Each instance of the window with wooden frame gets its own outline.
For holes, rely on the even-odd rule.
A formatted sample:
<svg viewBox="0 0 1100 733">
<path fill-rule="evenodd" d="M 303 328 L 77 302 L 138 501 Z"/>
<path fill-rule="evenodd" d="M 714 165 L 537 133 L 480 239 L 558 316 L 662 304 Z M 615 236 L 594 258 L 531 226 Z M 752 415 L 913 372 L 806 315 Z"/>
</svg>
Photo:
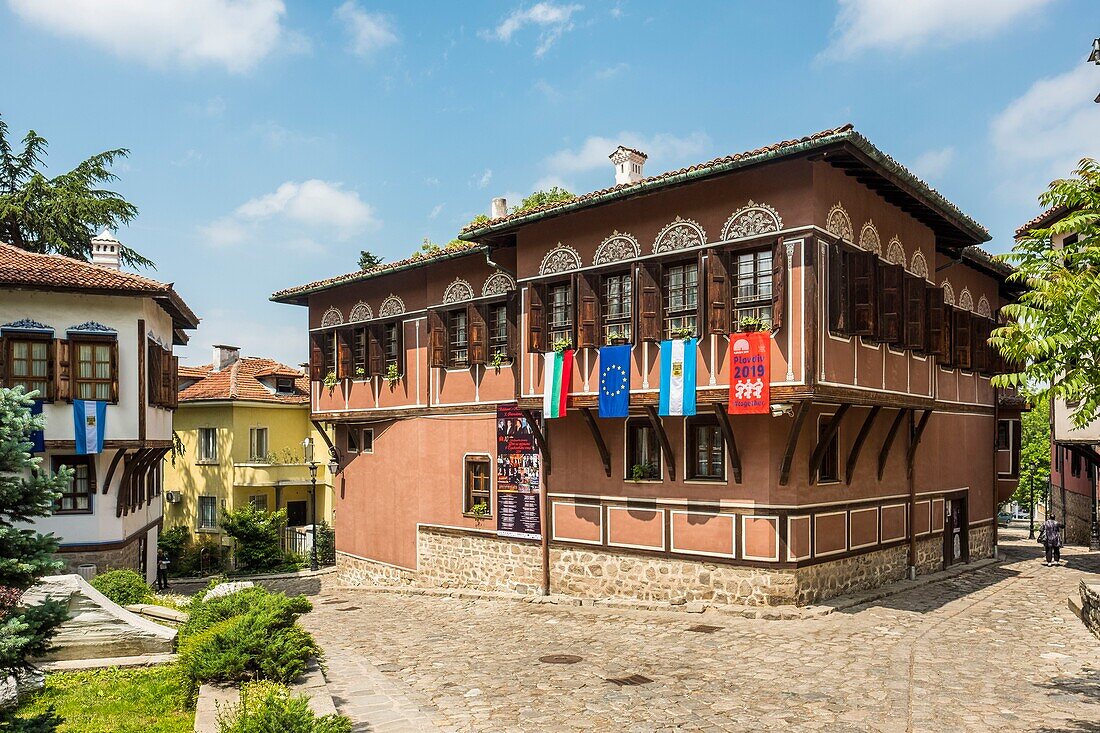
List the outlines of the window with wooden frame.
<svg viewBox="0 0 1100 733">
<path fill-rule="evenodd" d="M 509 342 L 509 316 L 507 303 L 494 303 L 487 306 L 488 316 L 489 356 L 490 362 L 508 363 L 511 359 L 511 352 Z"/>
<path fill-rule="evenodd" d="M 972 370 L 972 331 L 971 314 L 966 310 L 950 307 L 952 326 L 953 363 L 956 368 L 967 370 Z"/>
<path fill-rule="evenodd" d="M 694 335 L 698 336 L 698 281 L 699 267 L 698 262 L 683 262 L 663 267 L 665 312 L 664 337 L 669 340 L 677 332 L 689 331 Z"/>
<path fill-rule="evenodd" d="M 69 340 L 68 345 L 70 360 L 73 399 L 101 401 L 118 403 L 118 345 L 116 339 L 88 340 L 74 338 Z"/>
<path fill-rule="evenodd" d="M 878 258 L 874 252 L 858 251 L 848 253 L 847 262 L 848 268 L 847 283 L 848 295 L 847 299 L 850 311 L 849 334 L 870 337 L 876 337 L 877 331 L 879 291 Z"/>
<path fill-rule="evenodd" d="M 173 356 L 170 350 L 165 349 L 150 339 L 147 344 L 146 370 L 147 392 L 148 404 L 168 409 L 174 409 L 177 405 L 178 381 L 178 358 Z"/>
<path fill-rule="evenodd" d="M 255 461 L 261 461 L 266 460 L 268 453 L 268 429 L 265 427 L 254 427 L 250 429 L 250 460 Z"/>
<path fill-rule="evenodd" d="M 905 329 L 904 268 L 900 265 L 891 264 L 880 261 L 877 264 L 877 275 L 879 283 L 877 328 L 876 341 L 895 346 L 903 346 L 905 341 Z"/>
<path fill-rule="evenodd" d="M 323 363 L 323 374 L 322 379 L 330 373 L 335 373 L 337 367 L 336 358 L 336 341 L 337 335 L 335 331 L 322 333 Z"/>
<path fill-rule="evenodd" d="M 368 352 L 368 330 L 365 326 L 354 329 L 352 339 L 352 357 L 354 369 L 354 379 L 363 379 L 369 375 Z"/>
<path fill-rule="evenodd" d="M 464 460 L 464 478 L 463 513 L 472 514 L 478 505 L 484 505 L 484 512 L 481 516 L 491 516 L 492 512 L 491 499 L 491 461 L 489 456 L 467 456 Z"/>
<path fill-rule="evenodd" d="M 400 323 L 396 321 L 392 321 L 382 325 L 382 352 L 384 361 L 383 365 L 387 370 L 392 365 L 397 366 L 400 372 L 401 340 L 401 332 Z"/>
<path fill-rule="evenodd" d="M 27 392 L 38 391 L 40 400 L 51 401 L 55 399 L 54 381 L 53 376 L 54 371 L 55 351 L 54 341 L 47 335 L 25 334 L 4 336 L 3 349 L 7 368 L 4 375 L 4 386 L 11 388 L 21 385 Z"/>
<path fill-rule="evenodd" d="M 851 320 L 848 279 L 849 275 L 849 269 L 848 260 L 851 254 L 840 242 L 833 242 L 828 248 L 826 281 L 827 285 L 828 321 L 830 333 L 840 336 L 850 336 Z"/>
<path fill-rule="evenodd" d="M 623 339 L 628 343 L 633 341 L 633 280 L 631 272 L 625 272 L 603 275 L 601 279 L 601 308 L 603 336 L 605 343 L 610 343 L 614 339 Z"/>
<path fill-rule="evenodd" d="M 687 479 L 700 480 L 725 481 L 725 451 L 723 435 L 715 418 L 696 417 L 686 419 L 687 441 Z"/>
<path fill-rule="evenodd" d="M 1001 451 L 1010 450 L 1011 425 L 1009 420 L 998 420 L 997 427 L 997 432 L 995 446 L 996 450 Z"/>
<path fill-rule="evenodd" d="M 662 457 L 660 444 L 655 430 L 647 419 L 639 418 L 631 418 L 626 421 L 626 446 L 627 450 L 625 478 L 637 480 L 661 480 Z"/>
<path fill-rule="evenodd" d="M 448 367 L 453 368 L 464 368 L 469 366 L 468 337 L 468 314 L 466 308 L 448 311 L 447 318 L 447 328 L 449 352 Z"/>
<path fill-rule="evenodd" d="M 905 273 L 903 277 L 904 305 L 904 336 L 902 345 L 910 350 L 924 351 L 926 347 L 926 327 L 927 311 L 925 294 L 928 281 L 921 277 Z"/>
<path fill-rule="evenodd" d="M 575 345 L 574 328 L 573 287 L 571 282 L 551 284 L 546 288 L 547 298 L 547 317 L 549 332 L 549 347 L 553 349 L 556 343 L 567 342 L 570 346 Z"/>
<path fill-rule="evenodd" d="M 93 498 L 96 492 L 95 457 L 91 455 L 56 455 L 51 458 L 53 471 L 55 475 L 61 466 L 65 466 L 73 470 L 71 481 L 62 491 L 55 504 L 54 512 L 58 514 L 89 514 L 93 512 Z"/>
<path fill-rule="evenodd" d="M 773 321 L 773 253 L 771 248 L 742 252 L 737 252 L 730 255 L 734 280 L 734 307 L 733 322 L 735 329 L 743 318 L 757 319 L 770 326 Z"/>
<path fill-rule="evenodd" d="M 282 395 L 294 394 L 295 390 L 295 379 L 292 377 L 277 376 L 275 380 L 275 385 L 276 393 Z"/>
<path fill-rule="evenodd" d="M 818 483 L 833 483 L 840 481 L 840 452 L 839 429 L 832 436 L 826 446 L 818 474 Z M 819 415 L 817 437 L 818 443 L 824 436 L 834 415 Z"/>
</svg>

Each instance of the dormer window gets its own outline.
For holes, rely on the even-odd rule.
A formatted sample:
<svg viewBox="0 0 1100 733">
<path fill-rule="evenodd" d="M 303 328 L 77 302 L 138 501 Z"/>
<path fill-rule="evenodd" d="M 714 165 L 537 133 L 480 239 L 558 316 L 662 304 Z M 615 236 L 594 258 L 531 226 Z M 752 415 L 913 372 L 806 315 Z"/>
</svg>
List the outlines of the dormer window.
<svg viewBox="0 0 1100 733">
<path fill-rule="evenodd" d="M 294 378 L 290 377 L 283 377 L 276 377 L 275 384 L 277 394 L 287 395 L 295 392 Z"/>
</svg>

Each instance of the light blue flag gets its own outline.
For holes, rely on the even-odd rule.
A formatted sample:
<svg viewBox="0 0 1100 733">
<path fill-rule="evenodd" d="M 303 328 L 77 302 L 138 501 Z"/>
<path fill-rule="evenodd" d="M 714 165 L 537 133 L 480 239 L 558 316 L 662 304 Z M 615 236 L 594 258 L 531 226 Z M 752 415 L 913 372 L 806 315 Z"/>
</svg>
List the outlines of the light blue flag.
<svg viewBox="0 0 1100 733">
<path fill-rule="evenodd" d="M 679 339 L 662 341 L 660 345 L 660 375 L 659 414 L 663 416 L 692 416 L 696 414 L 696 339 L 692 338 L 684 340 Z"/>
<path fill-rule="evenodd" d="M 105 422 L 107 403 L 103 401 L 79 400 L 73 400 L 73 406 L 75 441 L 76 453 L 81 455 L 102 453 L 103 449 L 105 430 Z"/>
</svg>

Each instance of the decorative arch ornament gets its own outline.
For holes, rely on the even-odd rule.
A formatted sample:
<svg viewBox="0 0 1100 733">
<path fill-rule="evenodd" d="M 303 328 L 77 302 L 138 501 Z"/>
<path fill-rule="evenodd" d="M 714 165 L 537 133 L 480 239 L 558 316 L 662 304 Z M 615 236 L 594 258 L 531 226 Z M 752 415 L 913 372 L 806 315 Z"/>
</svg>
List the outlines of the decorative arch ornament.
<svg viewBox="0 0 1100 733">
<path fill-rule="evenodd" d="M 96 321 L 88 321 L 75 325 L 69 327 L 65 332 L 113 334 L 118 332 L 113 328 L 100 323 Z"/>
<path fill-rule="evenodd" d="M 974 310 L 974 304 L 972 296 L 968 288 L 964 287 L 958 297 L 958 307 L 971 312 Z"/>
<path fill-rule="evenodd" d="M 754 236 L 782 230 L 782 220 L 777 210 L 773 207 L 765 203 L 756 203 L 750 199 L 747 204 L 734 212 L 727 220 L 722 231 L 722 239 L 727 240 Z"/>
<path fill-rule="evenodd" d="M 620 233 L 616 230 L 601 243 L 597 249 L 593 261 L 593 265 L 603 265 L 615 262 L 634 259 L 640 255 L 640 246 L 637 240 L 633 235 L 626 233 Z"/>
<path fill-rule="evenodd" d="M 373 319 L 373 313 L 371 307 L 363 301 L 359 301 L 350 312 L 348 320 L 349 323 L 367 321 Z"/>
<path fill-rule="evenodd" d="M 943 291 L 944 303 L 953 306 L 955 305 L 955 296 L 953 288 L 948 279 L 945 279 L 941 284 Z"/>
<path fill-rule="evenodd" d="M 406 310 L 405 305 L 402 299 L 395 295 L 391 294 L 384 299 L 379 310 L 379 317 L 386 317 L 403 314 Z"/>
<path fill-rule="evenodd" d="M 842 205 L 839 202 L 832 206 L 827 215 L 826 222 L 826 230 L 832 235 L 850 242 L 854 242 L 854 230 L 850 217 Z"/>
<path fill-rule="evenodd" d="M 905 266 L 907 261 L 903 245 L 898 237 L 894 236 L 888 243 L 886 253 L 886 260 L 891 264 Z"/>
<path fill-rule="evenodd" d="M 992 318 L 991 306 L 986 296 L 982 295 L 979 300 L 975 310 L 976 313 L 987 318 Z"/>
<path fill-rule="evenodd" d="M 506 273 L 498 271 L 488 276 L 483 285 L 482 292 L 482 296 L 501 295 L 516 289 L 516 283 L 514 279 Z"/>
<path fill-rule="evenodd" d="M 553 274 L 579 269 L 581 265 L 581 259 L 579 253 L 572 247 L 559 242 L 557 246 L 546 253 L 541 263 L 539 271 L 540 275 Z"/>
<path fill-rule="evenodd" d="M 343 323 L 343 317 L 341 312 L 335 307 L 329 307 L 324 313 L 321 320 L 321 327 L 328 327 L 337 326 Z"/>
<path fill-rule="evenodd" d="M 653 253 L 657 254 L 702 246 L 706 243 L 707 239 L 705 231 L 698 223 L 690 219 L 683 219 L 678 216 L 658 233 L 653 246 Z"/>
<path fill-rule="evenodd" d="M 456 278 L 445 290 L 442 302 L 445 304 L 455 303 L 473 299 L 474 297 L 474 292 L 470 283 L 462 278 Z"/>
<path fill-rule="evenodd" d="M 915 250 L 911 260 L 910 269 L 911 272 L 916 275 L 927 279 L 929 275 L 928 265 L 922 252 L 919 249 Z"/>
<path fill-rule="evenodd" d="M 871 251 L 881 256 L 882 250 L 881 240 L 878 231 L 873 222 L 869 221 L 862 227 L 859 239 L 858 246 L 865 251 Z"/>
</svg>

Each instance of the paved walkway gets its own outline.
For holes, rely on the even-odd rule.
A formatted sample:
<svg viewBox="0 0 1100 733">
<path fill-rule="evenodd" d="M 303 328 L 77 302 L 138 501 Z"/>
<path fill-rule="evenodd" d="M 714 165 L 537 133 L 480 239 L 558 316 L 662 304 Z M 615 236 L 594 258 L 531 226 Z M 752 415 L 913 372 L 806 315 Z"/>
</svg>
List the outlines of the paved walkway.
<svg viewBox="0 0 1100 733">
<path fill-rule="evenodd" d="M 1100 572 L 1100 556 L 1069 548 L 1066 568 L 1044 568 L 1038 560 L 1039 545 L 1023 539 L 1001 545 L 1008 561 L 818 619 L 795 621 L 758 621 L 714 615 L 676 614 L 347 591 L 326 595 L 304 620 L 326 650 L 336 706 L 357 721 L 357 731 L 619 731 L 649 733 L 656 731 L 1038 731 L 1042 733 L 1100 733 L 1100 644 L 1067 609 L 1066 601 L 1086 574 Z M 540 662 L 539 657 L 557 654 L 582 658 L 572 665 Z"/>
</svg>

